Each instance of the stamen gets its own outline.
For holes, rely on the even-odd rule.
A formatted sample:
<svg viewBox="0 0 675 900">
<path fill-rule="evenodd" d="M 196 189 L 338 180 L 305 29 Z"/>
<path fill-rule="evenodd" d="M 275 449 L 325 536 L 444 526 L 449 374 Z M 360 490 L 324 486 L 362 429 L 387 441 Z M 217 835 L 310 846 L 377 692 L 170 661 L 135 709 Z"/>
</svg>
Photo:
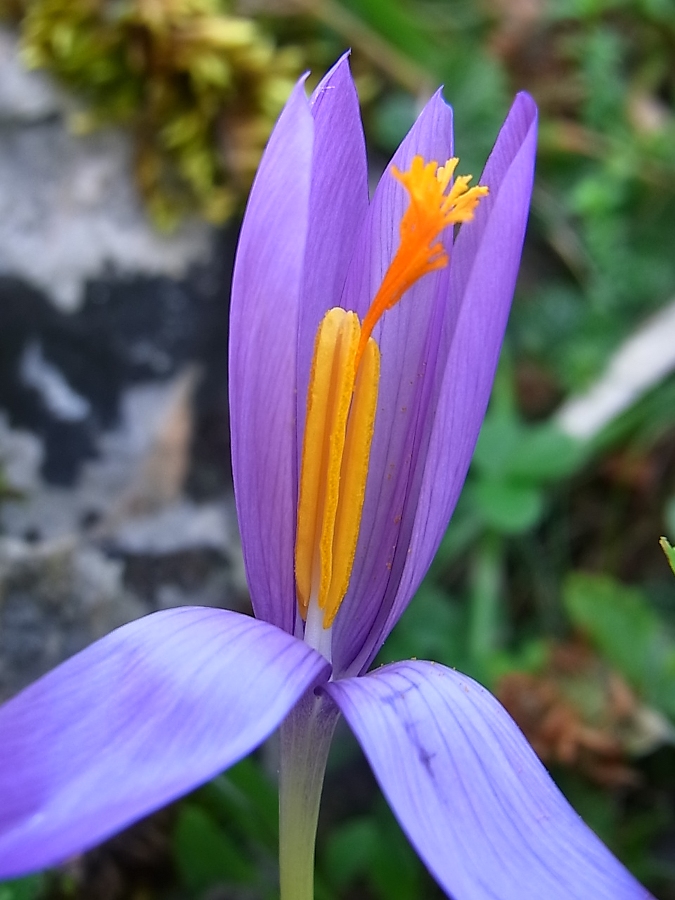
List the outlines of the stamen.
<svg viewBox="0 0 675 900">
<path fill-rule="evenodd" d="M 300 479 L 295 556 L 297 596 L 301 616 L 306 619 L 310 603 L 316 603 L 323 614 L 323 629 L 329 629 L 347 591 L 355 558 L 367 481 L 370 450 L 374 430 L 379 381 L 379 349 L 371 334 L 376 323 L 421 277 L 448 264 L 448 255 L 438 235 L 447 227 L 470 220 L 481 198 L 489 192 L 485 186 L 469 188 L 470 176 L 460 176 L 450 185 L 458 160 L 450 159 L 443 167 L 415 156 L 409 170 L 402 172 L 393 166 L 391 172 L 410 194 L 410 203 L 400 222 L 400 245 L 361 325 L 356 314 L 339 308 L 329 310 L 317 330 L 308 393 Z"/>
<path fill-rule="evenodd" d="M 295 557 L 297 592 L 301 614 L 305 617 L 311 597 L 315 597 L 324 614 L 324 629 L 329 627 L 347 590 L 355 553 L 365 491 L 379 381 L 379 350 L 372 339 L 367 346 L 362 365 L 356 370 L 355 359 L 360 333 L 357 314 L 336 308 L 326 314 L 317 332 L 308 395 L 299 497 Z"/>
<path fill-rule="evenodd" d="M 370 451 L 374 430 L 379 383 L 380 363 L 379 347 L 371 337 L 367 344 L 357 373 L 348 425 L 344 452 L 340 474 L 340 502 L 337 508 L 333 549 L 333 568 L 325 605 L 319 604 L 325 610 L 324 627 L 330 626 L 348 589 L 355 556 L 365 495 Z"/>
</svg>

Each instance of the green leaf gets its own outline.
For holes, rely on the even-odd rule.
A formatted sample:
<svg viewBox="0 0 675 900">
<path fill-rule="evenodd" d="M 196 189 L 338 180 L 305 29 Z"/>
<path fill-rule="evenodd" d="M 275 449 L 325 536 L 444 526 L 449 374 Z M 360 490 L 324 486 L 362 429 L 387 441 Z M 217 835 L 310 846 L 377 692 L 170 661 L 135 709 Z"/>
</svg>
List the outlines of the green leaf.
<svg viewBox="0 0 675 900">
<path fill-rule="evenodd" d="M 257 761 L 252 757 L 248 757 L 203 787 L 198 793 L 199 801 L 219 823 L 231 829 L 235 827 L 242 837 L 276 852 L 278 841 L 278 797 L 276 788 L 272 785 Z"/>
<path fill-rule="evenodd" d="M 0 900 L 36 900 L 43 890 L 44 886 L 44 879 L 42 875 L 38 874 L 0 884 Z"/>
<path fill-rule="evenodd" d="M 675 717 L 675 639 L 639 589 L 623 585 L 606 576 L 583 573 L 573 573 L 564 586 L 563 600 L 568 613 L 576 626 L 587 634 L 609 661 L 619 669 L 634 686 L 640 690 L 649 702 Z"/>
<path fill-rule="evenodd" d="M 537 484 L 571 475 L 583 462 L 586 455 L 584 446 L 559 430 L 556 426 L 550 423 L 533 426 L 522 424 L 514 416 L 490 415 L 482 427 L 474 457 L 474 464 L 480 472 L 494 477 Z"/>
<path fill-rule="evenodd" d="M 419 658 L 435 660 L 448 665 L 458 665 L 463 655 L 465 641 L 461 609 L 446 593 L 426 580 L 419 589 L 414 599 L 386 642 L 379 661 L 384 662 L 408 658 L 414 655 Z"/>
<path fill-rule="evenodd" d="M 472 496 L 485 524 L 501 532 L 515 534 L 526 531 L 535 526 L 540 519 L 543 509 L 543 495 L 539 489 L 530 485 L 506 482 L 485 478 L 472 484 L 470 488 Z"/>
<path fill-rule="evenodd" d="M 192 890 L 200 890 L 219 882 L 249 883 L 255 879 L 255 868 L 242 852 L 242 848 L 224 831 L 220 829 L 211 817 L 201 808 L 191 803 L 185 803 L 181 809 L 174 833 L 175 861 L 182 879 L 186 886 Z"/>
<path fill-rule="evenodd" d="M 548 423 L 538 426 L 523 428 L 521 432 L 521 438 L 509 464 L 509 474 L 514 477 L 528 480 L 535 483 L 540 483 L 565 477 L 574 473 L 585 460 L 585 450 L 583 445 L 560 431 L 553 425 Z"/>
<path fill-rule="evenodd" d="M 424 28 L 422 18 L 398 0 L 343 0 L 343 5 L 353 10 L 357 17 L 380 33 L 385 39 L 401 49 L 407 55 L 428 64 L 432 51 L 429 41 L 428 30 Z"/>
<path fill-rule="evenodd" d="M 327 844 L 324 862 L 324 870 L 330 883 L 341 893 L 358 880 L 367 881 L 374 895 L 382 900 L 417 900 L 422 894 L 424 874 L 421 864 L 391 813 L 384 803 L 379 802 L 373 815 L 350 820 L 333 830 Z"/>
<path fill-rule="evenodd" d="M 474 453 L 473 464 L 481 473 L 497 478 L 506 477 L 510 471 L 512 461 L 522 443 L 519 425 L 514 416 L 488 414 L 483 424 Z"/>
<path fill-rule="evenodd" d="M 325 873 L 331 883 L 337 888 L 342 890 L 359 878 L 364 877 L 367 873 L 378 838 L 375 822 L 370 816 L 351 820 L 333 829 L 327 843 L 325 858 Z"/>
<path fill-rule="evenodd" d="M 673 548 L 665 537 L 660 537 L 660 544 L 665 553 L 673 573 L 675 573 L 675 548 Z"/>
<path fill-rule="evenodd" d="M 377 838 L 371 863 L 371 879 L 380 900 L 419 900 L 420 896 L 429 895 L 422 888 L 424 873 L 420 862 L 385 803 L 379 803 L 376 813 Z"/>
<path fill-rule="evenodd" d="M 406 92 L 399 91 L 383 98 L 373 112 L 373 125 L 375 138 L 382 147 L 396 149 L 409 130 L 417 117 L 418 111 L 415 98 Z"/>
<path fill-rule="evenodd" d="M 470 492 L 462 492 L 448 528 L 442 540 L 429 571 L 431 577 L 438 580 L 443 576 L 444 570 L 456 560 L 465 555 L 470 547 L 483 531 L 483 524 L 470 497 Z"/>
<path fill-rule="evenodd" d="M 670 497 L 666 504 L 664 513 L 666 525 L 666 532 L 671 540 L 675 539 L 675 497 Z"/>
<path fill-rule="evenodd" d="M 239 792 L 238 797 L 239 803 L 243 806 L 245 802 L 252 812 L 252 816 L 256 821 L 251 823 L 253 827 L 251 834 L 260 834 L 260 824 L 264 824 L 272 835 L 276 847 L 278 835 L 278 794 L 276 785 L 272 782 L 258 761 L 252 757 L 246 757 L 239 763 L 226 772 L 219 781 L 219 785 L 231 784 L 232 788 Z"/>
</svg>

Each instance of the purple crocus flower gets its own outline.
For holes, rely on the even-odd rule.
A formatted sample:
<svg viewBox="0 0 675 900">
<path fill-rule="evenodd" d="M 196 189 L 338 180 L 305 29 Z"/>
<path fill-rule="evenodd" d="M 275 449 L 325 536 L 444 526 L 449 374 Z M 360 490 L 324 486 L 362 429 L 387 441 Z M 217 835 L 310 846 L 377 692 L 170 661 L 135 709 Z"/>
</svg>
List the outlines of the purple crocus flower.
<svg viewBox="0 0 675 900">
<path fill-rule="evenodd" d="M 369 201 L 365 150 L 357 99 L 346 61 L 342 58 L 307 101 L 302 82 L 295 88 L 273 133 L 251 194 L 237 254 L 231 317 L 231 404 L 233 465 L 244 556 L 256 619 L 223 610 L 186 608 L 160 612 L 124 626 L 75 656 L 0 709 L 0 877 L 8 878 L 60 862 L 206 781 L 244 756 L 281 725 L 281 892 L 283 900 L 309 900 L 312 894 L 313 846 L 325 760 L 337 717 L 341 711 L 359 741 L 400 823 L 440 886 L 455 900 L 625 899 L 649 896 L 571 810 L 502 706 L 470 678 L 430 662 L 406 661 L 365 673 L 419 584 L 438 546 L 462 486 L 487 402 L 519 264 L 532 184 L 537 109 L 527 94 L 517 96 L 480 181 L 490 194 L 452 176 L 452 112 L 437 93 L 428 103 Z M 455 237 L 451 225 L 465 222 Z"/>
</svg>

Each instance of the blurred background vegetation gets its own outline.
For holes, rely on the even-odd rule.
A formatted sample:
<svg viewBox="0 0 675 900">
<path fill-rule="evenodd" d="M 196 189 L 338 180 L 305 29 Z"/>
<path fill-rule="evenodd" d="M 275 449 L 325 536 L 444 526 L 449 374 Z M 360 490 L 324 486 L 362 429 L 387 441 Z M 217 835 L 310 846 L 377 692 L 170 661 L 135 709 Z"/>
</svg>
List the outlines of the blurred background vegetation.
<svg viewBox="0 0 675 900">
<path fill-rule="evenodd" d="M 381 654 L 381 662 L 412 655 L 436 659 L 479 678 L 501 697 L 578 811 L 660 900 L 675 899 L 675 581 L 658 538 L 675 539 L 675 380 L 669 363 L 594 426 L 581 426 L 568 402 L 601 380 L 615 353 L 675 300 L 675 9 L 672 0 L 263 0 L 236 5 L 220 0 L 0 0 L 4 16 L 19 27 L 26 65 L 50 70 L 80 97 L 73 127 L 89 130 L 104 122 L 122 123 L 135 134 L 137 183 L 157 226 L 170 230 L 184 215 L 202 215 L 217 223 L 239 215 L 263 144 L 294 79 L 306 67 L 319 75 L 350 45 L 372 159 L 383 163 L 407 131 L 426 98 L 440 82 L 455 110 L 456 143 L 464 171 L 479 173 L 515 90 L 530 90 L 541 110 L 537 181 L 522 272 L 496 387 L 465 491 L 433 569 Z M 263 750 L 171 810 L 136 827 L 91 856 L 87 888 L 69 871 L 0 886 L 0 900 L 77 896 L 104 898 L 254 898 L 275 896 L 276 810 L 273 752 Z M 440 896 L 383 803 L 352 740 L 340 732 L 331 763 L 319 836 L 317 899 L 411 900 Z"/>
</svg>

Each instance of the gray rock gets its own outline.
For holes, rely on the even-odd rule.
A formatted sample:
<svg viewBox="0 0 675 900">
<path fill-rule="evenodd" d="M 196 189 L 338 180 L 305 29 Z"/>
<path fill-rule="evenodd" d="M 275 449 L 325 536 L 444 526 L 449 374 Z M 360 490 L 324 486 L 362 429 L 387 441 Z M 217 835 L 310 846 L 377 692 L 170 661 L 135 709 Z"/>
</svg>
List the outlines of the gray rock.
<svg viewBox="0 0 675 900">
<path fill-rule="evenodd" d="M 6 532 L 17 537 L 34 534 L 41 540 L 52 540 L 80 533 L 88 522 L 104 522 L 99 530 L 108 533 L 133 521 L 132 514 L 150 509 L 163 509 L 163 501 L 173 502 L 181 492 L 184 473 L 177 457 L 186 452 L 191 432 L 170 427 L 182 415 L 189 418 L 189 406 L 195 382 L 194 369 L 190 366 L 172 380 L 132 386 L 123 396 L 119 426 L 102 434 L 97 446 L 98 457 L 83 463 L 76 485 L 67 488 L 42 482 L 37 471 L 41 461 L 41 443 L 29 433 L 11 430 L 0 412 L 0 465 L 4 459 L 10 462 L 10 484 L 26 494 L 22 498 L 4 502 L 0 507 L 0 523 Z M 185 527 L 187 519 L 183 516 L 180 526 Z"/>
<path fill-rule="evenodd" d="M 40 482 L 39 470 L 43 460 L 44 453 L 41 441 L 28 431 L 12 429 L 9 425 L 6 415 L 0 410 L 0 470 L 5 481 L 10 489 L 21 494 L 26 494 L 36 490 Z"/>
<path fill-rule="evenodd" d="M 34 339 L 26 345 L 20 363 L 19 372 L 21 380 L 25 385 L 34 389 L 40 396 L 47 411 L 62 421 L 82 421 L 90 414 L 91 408 L 89 402 L 72 388 L 59 370 L 45 359 L 40 342 Z"/>
<path fill-rule="evenodd" d="M 229 479 L 219 473 L 227 468 L 225 369 L 227 292 L 232 236 L 212 255 L 212 229 L 194 222 L 169 238 L 158 235 L 148 224 L 131 175 L 132 148 L 127 134 L 113 128 L 77 138 L 67 128 L 75 103 L 43 74 L 22 70 L 14 36 L 0 29 L 0 287 L 2 291 L 3 399 L 8 413 L 0 412 L 0 468 L 21 497 L 0 503 L 0 697 L 6 697 L 113 628 L 152 610 L 185 604 L 246 607 L 245 585 Z M 202 430 L 195 424 L 195 391 L 199 389 Z"/>
<path fill-rule="evenodd" d="M 21 61 L 16 36 L 8 29 L 0 28 L 0 123 L 30 123 L 43 120 L 64 112 L 68 104 L 65 96 L 44 73 L 36 71 L 27 71 Z"/>
<path fill-rule="evenodd" d="M 171 236 L 160 236 L 148 222 L 132 180 L 132 149 L 128 134 L 112 128 L 81 137 L 73 135 L 68 128 L 67 106 L 72 106 L 42 73 L 22 71 L 14 37 L 4 29 L 0 33 L 0 274 L 17 276 L 45 291 L 57 307 L 68 312 L 80 307 L 85 283 L 106 270 L 121 274 L 144 273 L 181 277 L 193 263 L 204 261 L 210 250 L 212 230 L 202 222 L 191 222 Z"/>
<path fill-rule="evenodd" d="M 170 554 L 193 549 L 209 549 L 223 553 L 233 546 L 231 512 L 222 504 L 196 504 L 187 500 L 181 500 L 154 514 L 130 518 L 122 522 L 111 537 L 112 546 L 119 552 L 138 555 L 157 555 Z"/>
<path fill-rule="evenodd" d="M 39 472 L 43 443 L 28 432 L 12 429 L 0 412 L 0 460 L 12 486 L 23 489 L 24 498 L 0 504 L 0 521 L 8 535 L 0 539 L 0 701 L 117 626 L 153 610 L 183 605 L 246 607 L 246 590 L 232 495 L 200 504 L 185 497 L 184 485 L 193 433 L 192 407 L 198 369 L 188 365 L 170 380 L 132 386 L 123 395 L 121 419 L 115 429 L 102 433 L 97 445 L 99 456 L 82 464 L 76 483 L 67 487 L 46 483 Z"/>
<path fill-rule="evenodd" d="M 0 699 L 6 698 L 71 655 L 114 628 L 143 614 L 148 609 L 123 586 L 123 563 L 105 557 L 98 549 L 81 545 L 75 538 L 31 544 L 14 538 L 2 538 L 0 542 Z"/>
</svg>

